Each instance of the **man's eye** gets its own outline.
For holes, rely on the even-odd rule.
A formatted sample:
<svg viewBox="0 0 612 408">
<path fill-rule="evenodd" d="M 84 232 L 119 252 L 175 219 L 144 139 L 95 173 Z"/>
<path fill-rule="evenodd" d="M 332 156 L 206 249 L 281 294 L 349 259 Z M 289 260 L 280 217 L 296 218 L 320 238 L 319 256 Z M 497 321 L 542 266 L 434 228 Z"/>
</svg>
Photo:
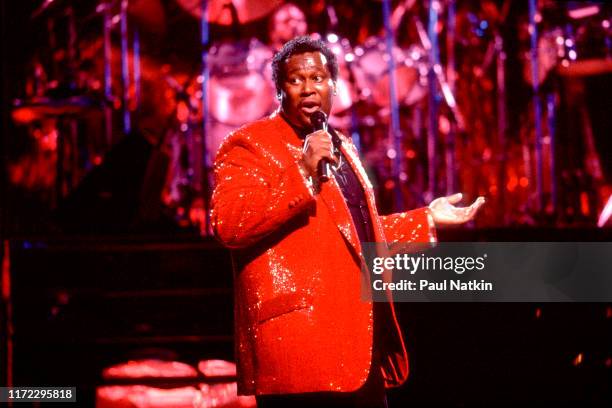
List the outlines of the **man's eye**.
<svg viewBox="0 0 612 408">
<path fill-rule="evenodd" d="M 295 84 L 294 85 L 299 83 L 299 79 L 297 78 L 289 78 L 288 82 L 291 84 Z"/>
<path fill-rule="evenodd" d="M 320 75 L 318 75 L 314 77 L 314 80 L 317 82 L 321 82 L 323 79 L 324 78 Z"/>
</svg>

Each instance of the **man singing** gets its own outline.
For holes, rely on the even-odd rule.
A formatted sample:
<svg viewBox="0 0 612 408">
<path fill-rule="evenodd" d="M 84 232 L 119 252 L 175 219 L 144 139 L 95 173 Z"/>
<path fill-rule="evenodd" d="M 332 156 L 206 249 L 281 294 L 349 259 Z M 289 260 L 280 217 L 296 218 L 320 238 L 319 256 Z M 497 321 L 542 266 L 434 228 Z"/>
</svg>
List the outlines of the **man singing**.
<svg viewBox="0 0 612 408">
<path fill-rule="evenodd" d="M 297 37 L 284 45 L 274 58 L 272 66 L 280 109 L 269 117 L 244 126 L 228 136 L 219 150 L 215 164 L 216 187 L 213 194 L 211 215 L 215 234 L 221 242 L 232 250 L 235 279 L 235 327 L 239 393 L 256 395 L 259 407 L 338 407 L 386 407 L 385 388 L 402 385 L 408 374 L 408 358 L 391 303 L 375 303 L 362 300 L 360 283 L 363 258 L 361 242 L 434 242 L 436 224 L 461 223 L 471 220 L 484 202 L 482 197 L 465 209 L 453 206 L 461 199 L 460 194 L 436 199 L 428 207 L 389 216 L 378 215 L 371 186 L 351 140 L 331 130 L 314 130 L 311 120 L 316 111 L 330 114 L 338 68 L 334 54 L 321 42 L 307 37 Z M 321 178 L 320 161 L 327 161 L 332 167 L 328 181 Z"/>
</svg>

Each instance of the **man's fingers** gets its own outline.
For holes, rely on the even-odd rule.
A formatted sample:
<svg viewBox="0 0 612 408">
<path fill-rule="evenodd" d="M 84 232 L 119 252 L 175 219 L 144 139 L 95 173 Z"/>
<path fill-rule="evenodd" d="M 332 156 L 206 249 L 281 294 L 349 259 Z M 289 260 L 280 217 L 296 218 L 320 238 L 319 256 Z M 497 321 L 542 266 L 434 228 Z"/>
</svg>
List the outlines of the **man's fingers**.
<svg viewBox="0 0 612 408">
<path fill-rule="evenodd" d="M 485 198 L 481 196 L 479 197 L 478 197 L 470 207 L 474 208 L 475 212 L 476 211 L 485 203 Z"/>
<path fill-rule="evenodd" d="M 327 140 L 331 142 L 331 136 L 329 133 L 322 130 L 321 130 L 314 132 L 307 135 L 307 138 L 311 138 L 314 140 Z"/>
<path fill-rule="evenodd" d="M 333 153 L 333 145 L 331 140 L 322 139 L 315 136 L 308 140 L 308 146 L 305 151 L 306 154 L 320 159 L 324 157 L 329 159 L 330 161 L 335 162 L 337 161 Z"/>
<path fill-rule="evenodd" d="M 454 204 L 458 203 L 462 198 L 462 193 L 457 193 L 450 196 L 446 197 L 449 203 Z"/>
<path fill-rule="evenodd" d="M 466 209 L 465 216 L 465 221 L 468 221 L 474 218 L 480 207 L 485 203 L 485 199 L 481 196 L 476 199 L 470 206 L 465 208 Z"/>
</svg>

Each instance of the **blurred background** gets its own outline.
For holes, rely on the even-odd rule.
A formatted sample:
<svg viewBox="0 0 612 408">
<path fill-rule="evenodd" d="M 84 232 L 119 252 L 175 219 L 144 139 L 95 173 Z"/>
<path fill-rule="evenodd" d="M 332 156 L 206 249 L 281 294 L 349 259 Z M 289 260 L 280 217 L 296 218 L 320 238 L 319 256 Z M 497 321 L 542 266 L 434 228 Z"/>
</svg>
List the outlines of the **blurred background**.
<svg viewBox="0 0 612 408">
<path fill-rule="evenodd" d="M 297 35 L 312 35 L 326 42 L 339 59 L 339 79 L 330 124 L 352 138 L 374 185 L 381 214 L 425 206 L 432 198 L 461 191 L 467 204 L 481 194 L 488 202 L 471 225 L 439 231 L 440 240 L 503 241 L 610 241 L 612 237 L 612 115 L 612 5 L 604 1 L 503 0 L 322 0 L 289 2 L 281 0 L 24 0 L 1 3 L 2 136 L 0 140 L 0 231 L 2 270 L 0 377 L 3 385 L 77 385 L 86 405 L 115 406 L 129 400 L 130 406 L 250 406 L 254 401 L 236 399 L 233 379 L 232 282 L 230 255 L 211 238 L 208 217 L 212 162 L 219 144 L 229 132 L 278 108 L 270 68 L 271 57 L 285 42 Z M 437 406 L 514 405 L 531 401 L 571 406 L 610 405 L 612 362 L 612 307 L 608 304 L 399 304 L 398 311 L 412 358 L 412 380 L 389 395 L 394 405 Z"/>
</svg>

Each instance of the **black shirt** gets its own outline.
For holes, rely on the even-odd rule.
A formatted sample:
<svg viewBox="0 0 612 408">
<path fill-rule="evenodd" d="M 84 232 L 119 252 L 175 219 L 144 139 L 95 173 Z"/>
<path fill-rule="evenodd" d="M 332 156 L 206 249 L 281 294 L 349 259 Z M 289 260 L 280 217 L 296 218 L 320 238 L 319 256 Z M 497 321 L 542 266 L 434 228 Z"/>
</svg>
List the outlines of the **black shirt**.
<svg viewBox="0 0 612 408">
<path fill-rule="evenodd" d="M 345 156 L 341 152 L 340 166 L 334 169 L 333 173 L 345 199 L 347 205 L 349 209 L 360 240 L 362 242 L 374 242 L 371 220 L 364 191 L 360 182 Z"/>
</svg>

